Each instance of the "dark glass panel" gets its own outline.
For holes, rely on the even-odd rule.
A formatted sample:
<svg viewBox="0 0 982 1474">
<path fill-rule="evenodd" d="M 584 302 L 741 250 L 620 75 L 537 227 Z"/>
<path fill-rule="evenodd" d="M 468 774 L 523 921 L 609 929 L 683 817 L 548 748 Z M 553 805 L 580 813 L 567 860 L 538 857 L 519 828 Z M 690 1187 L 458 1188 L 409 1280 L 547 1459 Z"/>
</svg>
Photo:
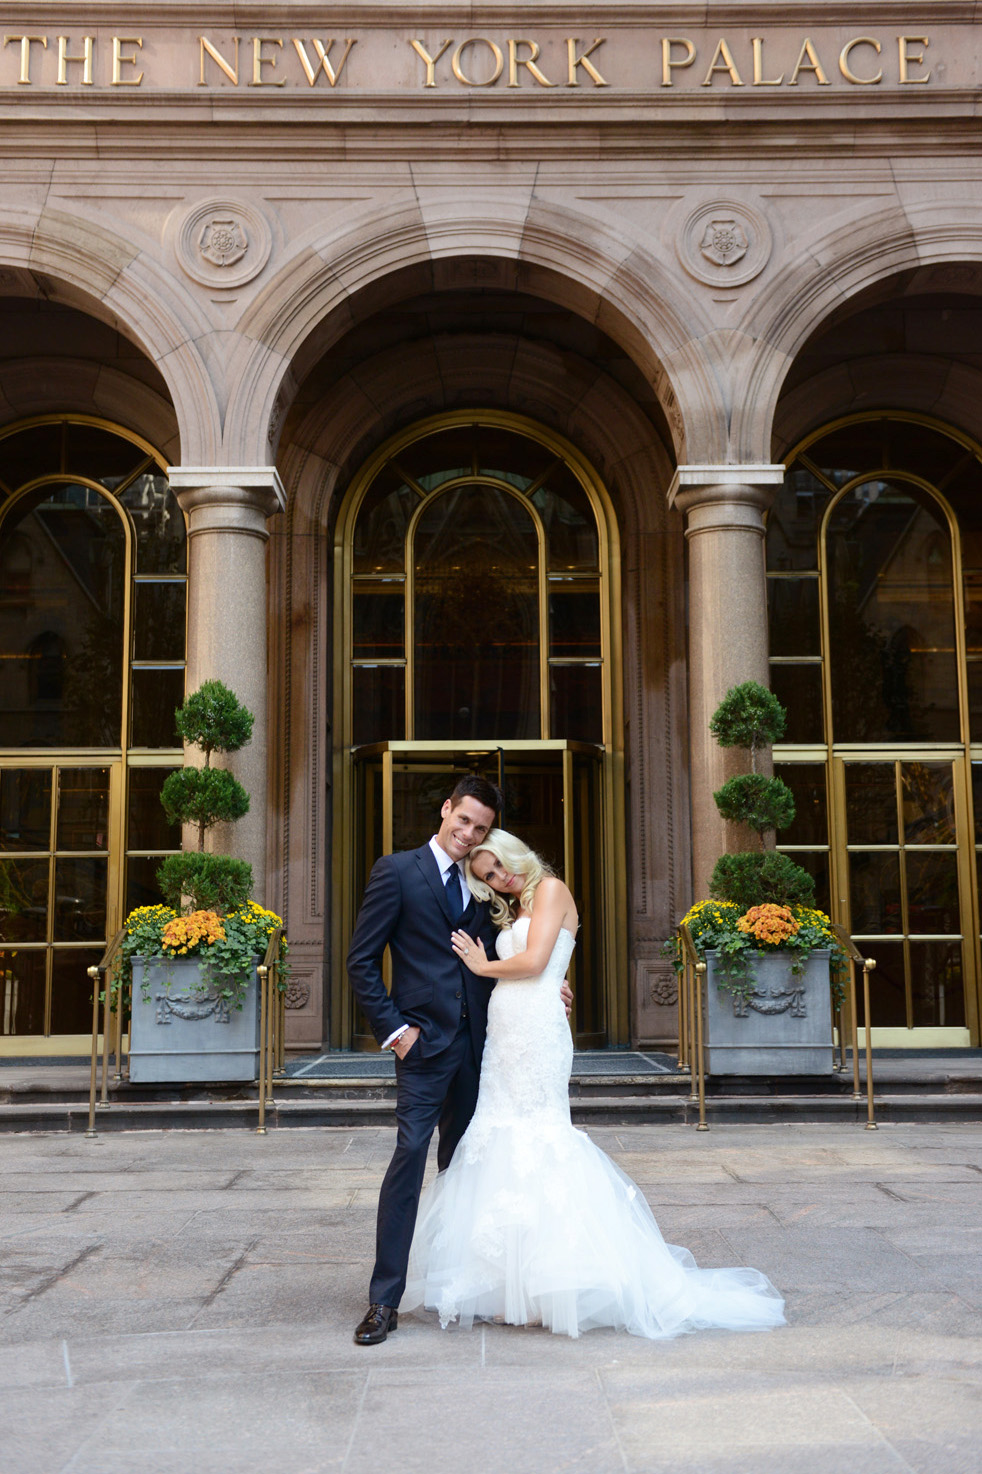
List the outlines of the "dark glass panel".
<svg viewBox="0 0 982 1474">
<path fill-rule="evenodd" d="M 175 727 L 175 711 L 183 703 L 185 674 L 184 668 L 133 670 L 131 681 L 132 704 L 131 719 L 131 746 L 149 748 L 170 748 L 181 746 Z"/>
<path fill-rule="evenodd" d="M 965 1021 L 962 961 L 962 944 L 958 942 L 922 942 L 913 941 L 910 945 L 913 1027 L 964 1027 Z"/>
<path fill-rule="evenodd" d="M 353 572 L 358 573 L 383 572 L 401 572 L 405 565 L 405 543 L 410 520 L 420 503 L 418 495 L 406 486 L 401 476 L 388 464 L 376 476 L 358 511 L 352 544 Z"/>
<path fill-rule="evenodd" d="M 965 447 L 944 433 L 916 423 L 896 419 L 890 421 L 886 433 L 886 458 L 884 464 L 893 470 L 916 476 L 937 487 L 966 456 Z"/>
<path fill-rule="evenodd" d="M 518 499 L 507 493 L 468 485 L 430 499 L 417 526 L 415 541 L 415 735 L 417 739 L 481 738 L 518 739 L 539 737 L 539 667 L 538 544 L 532 516 Z"/>
<path fill-rule="evenodd" d="M 957 866 L 957 855 L 953 852 L 926 851 L 922 852 L 908 850 L 905 854 L 908 900 L 908 928 L 910 933 L 943 934 L 957 934 L 961 932 Z"/>
<path fill-rule="evenodd" d="M 849 853 L 852 931 L 856 935 L 873 934 L 886 935 L 902 933 L 902 925 L 899 856 L 896 852 Z"/>
<path fill-rule="evenodd" d="M 128 774 L 129 794 L 127 849 L 131 851 L 179 849 L 181 844 L 181 825 L 168 823 L 160 799 L 160 791 L 164 781 L 173 769 L 131 767 Z"/>
<path fill-rule="evenodd" d="M 426 491 L 430 491 L 446 481 L 474 475 L 479 463 L 476 458 L 477 427 L 473 423 L 440 431 L 424 437 L 401 449 L 392 459 L 398 470 L 410 476 Z"/>
<path fill-rule="evenodd" d="M 92 996 L 93 982 L 87 975 L 87 968 L 100 960 L 99 948 L 55 949 L 52 955 L 52 1004 L 50 1029 L 52 1034 L 89 1034 L 92 1027 Z"/>
<path fill-rule="evenodd" d="M 828 487 L 801 464 L 797 463 L 789 470 L 767 517 L 767 566 L 769 570 L 815 570 L 818 565 L 818 541 L 820 522 L 831 493 Z"/>
<path fill-rule="evenodd" d="M 831 914 L 830 864 L 828 851 L 790 851 L 787 857 L 807 872 L 815 883 L 815 905 L 827 914 Z"/>
<path fill-rule="evenodd" d="M 601 664 L 549 665 L 550 698 L 550 737 L 590 742 L 599 744 L 603 742 L 603 725 Z"/>
<path fill-rule="evenodd" d="M 971 764 L 971 773 L 976 843 L 982 844 L 982 762 L 974 761 Z"/>
<path fill-rule="evenodd" d="M 952 765 L 950 761 L 933 762 L 906 762 L 901 765 L 901 789 L 905 844 L 955 844 L 957 840 L 954 802 Z"/>
<path fill-rule="evenodd" d="M 970 740 L 974 742 L 982 741 L 982 653 L 976 656 L 969 656 L 967 663 L 968 712 Z"/>
<path fill-rule="evenodd" d="M 55 863 L 55 907 L 52 939 L 56 941 L 92 941 L 106 939 L 106 908 L 107 860 L 90 858 L 86 859 L 57 859 Z"/>
<path fill-rule="evenodd" d="M 49 769 L 7 769 L 0 772 L 0 850 L 48 850 L 50 845 L 50 833 L 52 774 Z"/>
<path fill-rule="evenodd" d="M 906 984 L 903 944 L 897 943 L 863 941 L 860 948 L 864 956 L 873 958 L 877 964 L 870 976 L 870 1007 L 872 1027 L 907 1027 Z M 857 1009 L 860 1026 L 865 1026 L 864 994 L 861 969 L 857 965 L 856 974 Z"/>
<path fill-rule="evenodd" d="M 809 844 L 826 845 L 828 841 L 826 779 L 824 764 L 805 764 L 777 762 L 774 766 L 774 773 L 791 789 L 795 804 L 795 818 L 791 825 L 780 831 L 781 844 L 805 845 Z"/>
<path fill-rule="evenodd" d="M 550 654 L 555 657 L 601 657 L 601 630 L 599 593 L 595 591 L 586 592 L 570 590 L 550 584 L 548 602 L 549 612 Z"/>
<path fill-rule="evenodd" d="M 49 862 L 45 860 L 0 860 L 0 939 L 8 942 L 21 941 L 45 941 L 47 937 L 47 922 Z"/>
<path fill-rule="evenodd" d="M 165 901 L 156 879 L 156 872 L 163 860 L 159 857 L 131 857 L 127 859 L 126 866 L 127 881 L 125 906 L 127 913 L 140 906 L 161 904 Z"/>
<path fill-rule="evenodd" d="M 403 740 L 405 736 L 405 668 L 401 666 L 369 666 L 355 666 L 352 672 L 353 691 L 352 696 L 353 717 L 352 724 L 352 741 L 355 746 L 387 740 Z"/>
<path fill-rule="evenodd" d="M 767 583 L 770 654 L 775 657 L 813 656 L 821 654 L 821 644 L 819 614 L 819 580 L 815 578 L 796 579 L 768 578 Z"/>
<path fill-rule="evenodd" d="M 840 487 L 861 474 L 883 468 L 888 453 L 887 446 L 888 423 L 883 418 L 839 427 L 823 437 L 809 448 L 805 454 L 833 484 Z"/>
<path fill-rule="evenodd" d="M 960 730 L 955 642 L 950 533 L 939 506 L 915 489 L 877 480 L 857 487 L 835 507 L 828 526 L 827 547 L 834 740 L 841 741 L 957 741 Z"/>
<path fill-rule="evenodd" d="M 821 742 L 824 736 L 821 665 L 792 665 L 770 664 L 770 684 L 773 692 L 786 708 L 787 724 L 783 741 L 790 743 L 808 743 Z"/>
<path fill-rule="evenodd" d="M 108 848 L 109 774 L 107 768 L 94 769 L 62 769 L 59 774 L 59 792 L 56 846 L 58 850 L 104 850 Z"/>
<path fill-rule="evenodd" d="M 893 763 L 869 763 L 849 762 L 845 764 L 846 796 L 847 844 L 893 844 L 898 842 L 898 834 L 895 769 Z"/>
<path fill-rule="evenodd" d="M 482 473 L 506 480 L 519 487 L 529 486 L 558 461 L 556 454 L 537 441 L 506 429 L 482 426 L 478 430 L 476 445 L 478 464 Z"/>
<path fill-rule="evenodd" d="M 139 476 L 122 494 L 119 500 L 130 514 L 135 533 L 136 547 L 135 565 L 137 573 L 181 574 L 187 571 L 186 525 L 183 514 L 166 477 L 157 471 Z"/>
<path fill-rule="evenodd" d="M 172 660 L 183 661 L 185 657 L 186 627 L 185 617 L 186 585 L 180 582 L 159 584 L 137 583 L 134 587 L 134 658 L 138 660 Z"/>
<path fill-rule="evenodd" d="M 119 515 L 109 499 L 87 488 L 63 483 L 31 493 L 16 504 L 0 529 L 0 562 L 9 543 L 15 539 L 19 557 L 27 559 L 28 569 L 15 605 L 0 600 L 0 746 L 110 747 L 120 742 L 125 576 L 125 532 Z"/>
<path fill-rule="evenodd" d="M 147 458 L 147 452 L 119 435 L 97 427 L 79 424 L 69 424 L 66 428 L 67 439 L 66 468 L 71 472 L 98 481 L 110 490 L 133 473 Z"/>
<path fill-rule="evenodd" d="M 399 584 L 387 587 L 375 585 L 365 588 L 356 584 L 353 596 L 353 651 L 355 658 L 403 658 L 405 645 L 404 620 L 404 586 Z"/>
<path fill-rule="evenodd" d="M 57 474 L 62 468 L 62 427 L 60 422 L 28 428 L 0 440 L 0 480 L 12 491 L 39 476 Z"/>
<path fill-rule="evenodd" d="M 965 634 L 967 661 L 969 717 L 971 741 L 982 740 L 982 467 L 973 457 L 954 483 L 945 487 L 945 493 L 952 501 L 958 520 L 961 542 L 965 612 Z"/>
<path fill-rule="evenodd" d="M 46 949 L 33 950 L 0 950 L 0 1025 L 3 1035 L 44 1035 Z"/>
<path fill-rule="evenodd" d="M 545 484 L 533 494 L 532 501 L 539 513 L 545 529 L 547 552 L 547 565 L 550 571 L 591 571 L 599 568 L 599 545 L 595 515 L 585 489 L 569 468 L 562 465 L 549 475 Z"/>
</svg>

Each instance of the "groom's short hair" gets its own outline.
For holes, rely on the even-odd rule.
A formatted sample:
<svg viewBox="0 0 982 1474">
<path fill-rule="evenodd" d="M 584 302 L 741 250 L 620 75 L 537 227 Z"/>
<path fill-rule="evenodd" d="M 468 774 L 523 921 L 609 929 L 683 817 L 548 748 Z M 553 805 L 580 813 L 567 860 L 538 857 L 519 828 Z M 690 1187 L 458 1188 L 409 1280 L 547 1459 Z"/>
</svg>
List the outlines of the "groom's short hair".
<svg viewBox="0 0 982 1474">
<path fill-rule="evenodd" d="M 489 781 L 477 775 L 468 775 L 458 780 L 450 796 L 451 805 L 455 809 L 460 801 L 469 797 L 491 810 L 497 816 L 500 811 L 502 803 L 502 796 L 498 787 Z"/>
</svg>

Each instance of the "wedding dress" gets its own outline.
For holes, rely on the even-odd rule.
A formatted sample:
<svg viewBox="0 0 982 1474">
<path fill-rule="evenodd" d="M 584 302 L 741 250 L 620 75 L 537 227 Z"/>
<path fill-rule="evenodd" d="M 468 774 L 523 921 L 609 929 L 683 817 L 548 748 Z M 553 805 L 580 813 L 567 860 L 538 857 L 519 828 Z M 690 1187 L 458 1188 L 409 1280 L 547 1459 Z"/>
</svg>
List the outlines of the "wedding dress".
<svg viewBox="0 0 982 1474">
<path fill-rule="evenodd" d="M 783 1301 L 763 1273 L 749 1268 L 699 1269 L 688 1250 L 666 1244 L 640 1189 L 571 1121 L 568 1094 L 573 1044 L 559 991 L 576 940 L 563 928 L 543 973 L 527 980 L 498 982 L 491 996 L 477 1110 L 451 1162 L 422 1195 L 410 1257 L 408 1283 L 399 1309 L 435 1308 L 443 1327 L 456 1320 L 468 1327 L 476 1319 L 538 1325 L 575 1337 L 588 1328 L 608 1326 L 655 1339 L 704 1328 L 755 1329 L 783 1324 Z M 496 940 L 499 958 L 511 957 L 526 947 L 529 918 L 520 918 Z"/>
</svg>

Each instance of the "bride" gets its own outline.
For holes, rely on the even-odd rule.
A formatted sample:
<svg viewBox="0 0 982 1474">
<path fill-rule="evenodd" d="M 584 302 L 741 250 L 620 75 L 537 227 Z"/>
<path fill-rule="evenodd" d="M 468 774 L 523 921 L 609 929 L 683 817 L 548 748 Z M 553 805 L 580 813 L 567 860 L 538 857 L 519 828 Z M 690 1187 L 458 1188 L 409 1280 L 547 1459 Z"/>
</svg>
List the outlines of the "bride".
<svg viewBox="0 0 982 1474">
<path fill-rule="evenodd" d="M 453 951 L 475 975 L 498 979 L 491 997 L 477 1108 L 448 1168 L 438 1175 L 421 1200 L 401 1309 L 435 1308 L 444 1328 L 455 1319 L 467 1327 L 476 1319 L 545 1327 L 574 1337 L 588 1328 L 607 1326 L 655 1339 L 704 1328 L 755 1329 L 783 1324 L 783 1301 L 762 1272 L 747 1268 L 699 1269 L 687 1249 L 667 1245 L 639 1188 L 570 1121 L 568 1092 L 573 1046 L 559 990 L 575 945 L 578 918 L 571 891 L 514 835 L 495 829 L 465 863 L 468 886 L 479 900 L 488 901 L 499 932 L 496 960 L 488 960 L 483 944 L 459 930 L 452 934 Z"/>
</svg>

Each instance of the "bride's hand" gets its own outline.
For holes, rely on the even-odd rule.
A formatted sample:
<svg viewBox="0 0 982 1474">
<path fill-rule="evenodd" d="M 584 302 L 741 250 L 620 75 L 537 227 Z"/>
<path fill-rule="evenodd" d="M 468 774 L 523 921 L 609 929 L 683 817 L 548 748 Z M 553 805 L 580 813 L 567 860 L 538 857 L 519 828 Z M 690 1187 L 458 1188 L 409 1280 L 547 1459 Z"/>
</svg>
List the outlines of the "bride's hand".
<svg viewBox="0 0 982 1474">
<path fill-rule="evenodd" d="M 483 943 L 479 938 L 477 942 L 461 929 L 451 933 L 451 945 L 458 958 L 477 976 L 487 975 L 490 970 L 490 966 Z"/>
</svg>

